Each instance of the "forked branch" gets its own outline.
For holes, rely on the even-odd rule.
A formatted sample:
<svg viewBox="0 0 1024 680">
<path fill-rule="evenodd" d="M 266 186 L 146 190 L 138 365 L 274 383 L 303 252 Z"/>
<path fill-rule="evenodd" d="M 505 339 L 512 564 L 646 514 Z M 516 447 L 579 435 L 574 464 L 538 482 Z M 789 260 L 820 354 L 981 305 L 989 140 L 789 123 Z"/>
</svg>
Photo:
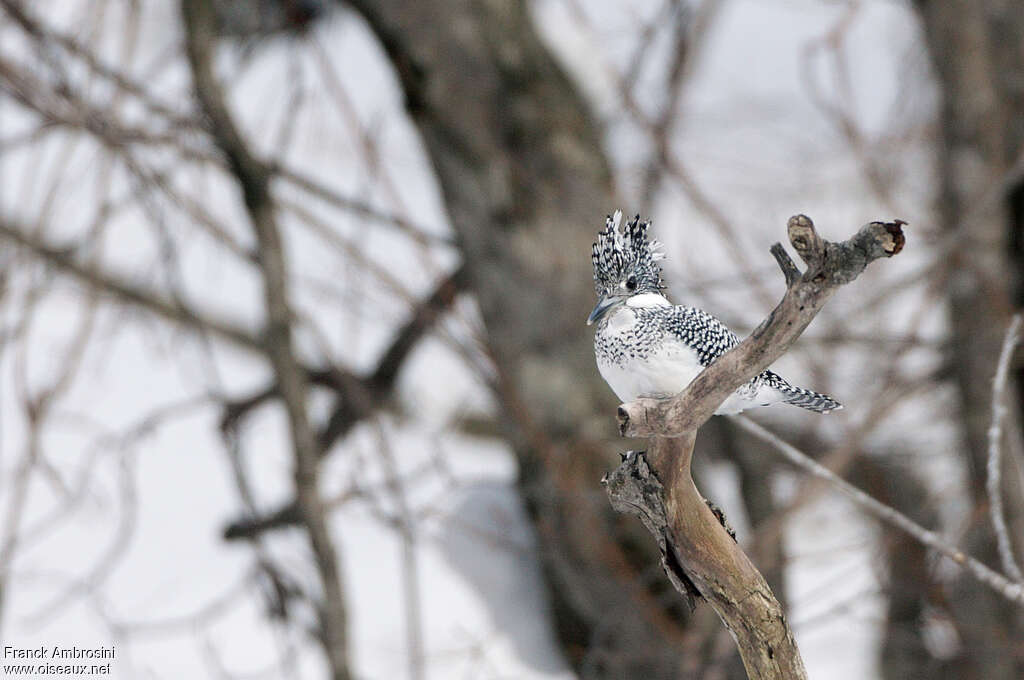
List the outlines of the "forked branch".
<svg viewBox="0 0 1024 680">
<path fill-rule="evenodd" d="M 808 267 L 798 278 L 795 266 L 777 243 L 772 250 L 789 283 L 783 299 L 751 335 L 699 374 L 684 391 L 669 399 L 640 399 L 619 407 L 620 432 L 628 437 L 679 436 L 695 430 L 706 421 L 731 393 L 757 375 L 785 353 L 806 328 L 838 287 L 854 280 L 871 261 L 897 254 L 902 249 L 905 239 L 901 228 L 904 222 L 870 222 L 849 240 L 836 243 L 827 241 L 818 235 L 810 218 L 799 214 L 788 221 L 789 240 Z"/>
<path fill-rule="evenodd" d="M 618 412 L 621 433 L 625 436 L 654 438 L 647 454 L 630 454 L 605 481 L 610 499 L 615 509 L 638 515 L 662 546 L 663 564 L 674 586 L 688 596 L 693 589 L 710 603 L 734 637 L 750 679 L 806 679 L 806 671 L 783 612 L 767 583 L 710 509 L 692 482 L 690 470 L 696 431 L 735 390 L 761 372 L 790 348 L 838 287 L 854 280 L 872 261 L 899 253 L 905 243 L 901 221 L 868 223 L 847 241 L 832 243 L 819 236 L 808 216 L 796 215 L 788 223 L 789 241 L 808 268 L 801 274 L 779 243 L 770 249 L 786 278 L 787 290 L 781 302 L 751 335 L 700 373 L 683 392 L 669 399 L 640 399 L 620 406 Z"/>
</svg>

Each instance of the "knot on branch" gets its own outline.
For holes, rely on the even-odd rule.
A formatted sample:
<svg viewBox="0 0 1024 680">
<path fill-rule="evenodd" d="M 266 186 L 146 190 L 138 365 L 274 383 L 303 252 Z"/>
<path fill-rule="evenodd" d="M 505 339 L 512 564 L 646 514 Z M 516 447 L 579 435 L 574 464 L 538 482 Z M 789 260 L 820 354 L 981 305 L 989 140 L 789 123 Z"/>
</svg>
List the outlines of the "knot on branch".
<svg viewBox="0 0 1024 680">
<path fill-rule="evenodd" d="M 618 512 L 637 516 L 657 540 L 662 558 L 661 563 L 670 581 L 677 590 L 685 595 L 690 609 L 695 607 L 695 599 L 703 597 L 683 568 L 672 548 L 669 536 L 671 531 L 664 500 L 664 487 L 649 464 L 644 451 L 626 451 L 620 466 L 602 479 L 612 507 Z"/>
<path fill-rule="evenodd" d="M 799 214 L 789 218 L 787 225 L 787 231 L 789 239 L 794 248 L 808 266 L 808 270 L 820 268 L 825 256 L 825 240 L 817 233 L 812 220 L 807 215 Z"/>
<path fill-rule="evenodd" d="M 650 428 L 652 416 L 655 423 L 666 417 L 660 412 L 668 404 L 668 399 L 648 398 L 639 398 L 631 402 L 620 405 L 617 410 L 617 419 L 619 427 L 620 436 L 626 437 L 631 436 L 637 436 L 632 434 L 638 428 Z"/>
</svg>

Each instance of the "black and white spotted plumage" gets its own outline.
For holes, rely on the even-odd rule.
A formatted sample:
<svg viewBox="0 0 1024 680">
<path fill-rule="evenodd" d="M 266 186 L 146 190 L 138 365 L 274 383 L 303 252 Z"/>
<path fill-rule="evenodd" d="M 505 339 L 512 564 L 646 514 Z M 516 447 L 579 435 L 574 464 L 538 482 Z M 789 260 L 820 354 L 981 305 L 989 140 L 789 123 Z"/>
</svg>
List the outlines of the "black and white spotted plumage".
<svg viewBox="0 0 1024 680">
<path fill-rule="evenodd" d="M 614 216 L 607 216 L 605 229 L 600 232 L 592 248 L 592 262 L 594 266 L 595 290 L 599 296 L 608 294 L 612 290 L 632 277 L 636 283 L 633 293 L 658 292 L 666 288 L 661 278 L 661 267 L 655 263 L 665 258 L 659 242 L 649 240 L 647 234 L 650 223 L 635 216 L 620 232 L 621 212 L 617 211 Z"/>
<path fill-rule="evenodd" d="M 599 371 L 621 400 L 630 401 L 642 396 L 662 397 L 679 393 L 702 370 L 739 342 L 737 336 L 715 317 L 697 308 L 673 305 L 662 295 L 661 269 L 654 263 L 661 259 L 657 244 L 647 239 L 648 223 L 635 218 L 627 224 L 623 235 L 618 230 L 621 214 L 609 218 L 593 249 L 594 278 L 599 301 L 588 323 L 598 322 L 595 350 Z M 785 403 L 822 413 L 842 408 L 840 404 L 828 396 L 791 385 L 776 373 L 766 370 L 738 390 L 724 402 L 717 414 L 737 413 L 751 407 Z"/>
</svg>

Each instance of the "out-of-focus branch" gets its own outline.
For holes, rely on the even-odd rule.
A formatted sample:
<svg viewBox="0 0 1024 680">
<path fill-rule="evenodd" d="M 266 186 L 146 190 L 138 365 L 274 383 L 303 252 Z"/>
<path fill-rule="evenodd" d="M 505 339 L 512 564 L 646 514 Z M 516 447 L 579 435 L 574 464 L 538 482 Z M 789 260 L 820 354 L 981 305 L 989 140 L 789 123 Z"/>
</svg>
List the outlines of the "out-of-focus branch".
<svg viewBox="0 0 1024 680">
<path fill-rule="evenodd" d="M 378 423 L 376 428 L 378 456 L 385 475 L 385 485 L 395 507 L 395 526 L 398 532 L 401 546 L 402 592 L 405 610 L 405 628 L 408 659 L 408 680 L 423 680 L 425 676 L 425 657 L 423 643 L 423 632 L 422 595 L 418 572 L 419 571 L 417 523 L 406 489 L 402 482 L 395 457 L 382 425 Z"/>
<path fill-rule="evenodd" d="M 1003 576 L 944 540 L 938 534 L 921 526 L 902 513 L 880 502 L 846 481 L 805 454 L 764 428 L 745 417 L 740 417 L 736 419 L 742 428 L 768 442 L 790 462 L 833 485 L 860 507 L 881 520 L 906 532 L 922 543 L 951 559 L 969 572 L 979 581 L 989 586 L 1002 596 L 1024 606 L 1024 584 L 1011 582 Z"/>
<path fill-rule="evenodd" d="M 214 10 L 209 0 L 183 0 L 181 5 L 186 35 L 186 51 L 197 97 L 208 119 L 214 141 L 228 159 L 229 167 L 239 184 L 259 246 L 259 265 L 263 273 L 267 324 L 264 336 L 264 346 L 275 372 L 278 388 L 287 411 L 295 460 L 296 498 L 315 558 L 324 598 L 319 611 L 323 645 L 334 680 L 348 680 L 351 676 L 348 657 L 347 611 L 335 547 L 328 530 L 327 515 L 319 490 L 319 449 L 306 406 L 308 395 L 306 376 L 295 355 L 292 340 L 292 312 L 288 296 L 288 280 L 282 242 L 270 189 L 270 170 L 250 152 L 227 108 L 223 92 L 213 72 L 213 54 L 216 42 Z"/>
<path fill-rule="evenodd" d="M 665 97 L 662 110 L 655 118 L 638 121 L 647 126 L 655 150 L 648 160 L 641 193 L 642 204 L 648 205 L 654 202 L 667 168 L 664 160 L 671 155 L 670 149 L 684 88 L 704 47 L 704 43 L 713 32 L 709 30 L 723 3 L 719 0 L 704 0 L 694 7 L 684 2 L 666 4 L 671 17 L 672 51 L 665 79 Z M 622 80 L 622 87 L 631 91 L 642 81 L 636 76 L 641 62 L 638 58 L 630 70 Z M 642 49 L 649 50 L 653 41 L 650 35 L 645 35 L 642 44 Z M 656 21 L 650 25 L 650 29 L 663 26 L 665 21 Z"/>
<path fill-rule="evenodd" d="M 806 679 L 806 671 L 785 616 L 766 581 L 727 532 L 721 520 L 708 507 L 693 482 L 690 469 L 696 432 L 730 394 L 761 372 L 792 345 L 838 287 L 854 280 L 872 260 L 894 255 L 903 248 L 902 222 L 870 222 L 848 241 L 833 243 L 821 238 L 808 217 L 797 214 L 788 223 L 789 240 L 808 267 L 802 276 L 779 243 L 771 249 L 787 281 L 787 291 L 782 301 L 752 335 L 706 368 L 684 391 L 669 400 L 643 399 L 619 406 L 620 427 L 625 436 L 655 436 L 648 453 L 628 456 L 606 481 L 609 498 L 616 509 L 638 515 L 663 547 L 663 564 L 673 584 L 685 593 L 689 584 L 710 603 L 734 637 L 750 679 Z"/>
<path fill-rule="evenodd" d="M 44 448 L 44 426 L 51 417 L 56 401 L 73 386 L 75 376 L 79 373 L 95 325 L 97 301 L 93 294 L 86 304 L 86 310 L 70 343 L 64 352 L 50 357 L 57 374 L 45 386 L 33 391 L 29 386 L 27 376 L 27 343 L 21 345 L 22 355 L 17 362 L 20 386 L 15 391 L 19 391 L 28 429 L 24 452 L 11 477 L 4 517 L 4 525 L 0 530 L 0 623 L 2 623 L 10 589 L 11 568 L 18 548 L 24 539 L 34 535 L 21 530 L 21 526 L 31 493 L 32 474 L 39 467 L 45 465 Z M 121 521 L 113 542 L 92 570 L 96 582 L 102 578 L 101 568 L 111 566 L 116 558 L 124 554 L 124 538 L 129 532 L 124 530 L 130 522 Z M 39 299 L 41 289 L 37 288 L 30 293 L 25 312 L 29 316 Z M 130 490 L 124 495 L 132 496 Z"/>
<path fill-rule="evenodd" d="M 400 370 L 411 351 L 434 325 L 439 317 L 451 307 L 457 295 L 467 284 L 465 269 L 461 264 L 456 270 L 441 280 L 432 293 L 418 304 L 410 317 L 398 331 L 370 374 L 360 377 L 336 367 L 308 371 L 306 380 L 310 383 L 331 389 L 338 394 L 334 408 L 318 437 L 322 455 L 359 420 L 367 416 L 387 400 L 393 388 Z M 248 396 L 225 403 L 221 423 L 221 430 L 232 430 L 242 418 L 255 408 L 280 395 L 276 382 Z"/>
<path fill-rule="evenodd" d="M 625 110 L 649 137 L 653 148 L 645 175 L 643 192 L 645 196 L 653 195 L 657 188 L 656 184 L 666 175 L 674 179 L 695 208 L 715 226 L 731 258 L 742 265 L 741 274 L 753 295 L 767 306 L 773 299 L 763 285 L 750 258 L 742 246 L 736 227 L 702 187 L 685 163 L 672 151 L 671 134 L 679 104 L 678 100 L 702 48 L 700 42 L 705 40 L 722 4 L 717 0 L 704 0 L 696 9 L 676 10 L 688 12 L 688 16 L 681 16 L 687 26 L 676 25 L 675 44 L 663 89 L 667 92 L 666 107 L 661 117 L 651 117 L 637 98 L 634 85 L 636 74 L 634 69 L 624 75 L 609 64 L 603 64 L 615 85 Z M 598 31 L 587 18 L 578 2 L 569 3 L 577 20 L 596 36 Z"/>
<path fill-rule="evenodd" d="M 110 67 L 72 36 L 55 29 L 51 26 L 45 26 L 26 8 L 24 3 L 13 0 L 0 0 L 0 7 L 27 33 L 37 40 L 54 43 L 81 59 L 94 72 L 116 84 L 120 89 L 134 96 L 155 114 L 166 117 L 179 127 L 190 127 L 193 123 L 192 119 L 181 115 L 170 107 L 159 102 L 152 97 L 141 83 L 134 80 L 127 74 Z"/>
<path fill-rule="evenodd" d="M 280 161 L 270 163 L 270 168 L 274 174 L 291 183 L 305 192 L 339 209 L 344 210 L 382 225 L 397 229 L 421 245 L 434 246 L 455 246 L 452 237 L 436 234 L 424 225 L 415 223 L 403 216 L 377 208 L 362 200 L 341 194 L 313 177 L 302 173 L 299 169 L 286 166 Z"/>
<path fill-rule="evenodd" d="M 225 433 L 237 430 L 240 422 L 256 408 L 281 395 L 275 382 L 247 396 L 223 401 L 220 429 Z M 324 369 L 307 370 L 306 375 L 307 383 L 344 393 L 351 382 L 361 380 L 345 370 L 335 367 Z"/>
<path fill-rule="evenodd" d="M 1007 330 L 1001 350 L 993 383 L 992 404 L 992 419 L 988 432 L 987 489 L 991 519 L 1003 568 L 1007 575 L 1019 583 L 1024 582 L 1024 576 L 1014 557 L 1012 543 L 1007 526 L 1003 504 L 1002 473 L 1002 426 L 1006 413 L 1006 408 L 1003 403 L 1011 358 L 1019 340 L 1019 333 L 1022 319 L 1021 314 L 1015 314 Z"/>
<path fill-rule="evenodd" d="M 217 318 L 185 306 L 178 300 L 173 300 L 156 291 L 150 291 L 111 272 L 106 272 L 97 267 L 89 267 L 76 261 L 71 249 L 46 242 L 26 227 L 14 223 L 4 216 L 0 216 L 0 237 L 29 251 L 43 261 L 87 287 L 103 294 L 110 295 L 122 303 L 142 309 L 184 328 L 211 334 L 249 351 L 262 352 L 262 344 L 256 333 L 223 319 Z"/>
<path fill-rule="evenodd" d="M 400 370 L 409 354 L 423 336 L 427 334 L 442 314 L 450 308 L 459 292 L 468 285 L 465 267 L 461 265 L 439 283 L 432 293 L 421 302 L 407 321 L 397 332 L 388 347 L 382 354 L 373 372 L 364 377 L 333 371 L 311 372 L 308 377 L 311 382 L 329 387 L 337 392 L 334 408 L 318 435 L 321 455 L 326 455 L 331 446 L 348 432 L 356 423 L 365 418 L 387 401 L 392 392 Z M 225 527 L 225 539 L 232 539 L 252 537 L 265 531 L 292 525 L 300 519 L 295 502 L 291 501 L 277 509 L 259 517 L 248 517 L 237 520 Z M 250 397 L 227 404 L 222 419 L 222 429 L 232 428 L 249 410 L 278 395 L 276 386 L 271 386 Z"/>
<path fill-rule="evenodd" d="M 373 373 L 363 380 L 370 404 L 379 404 L 390 394 L 406 358 L 422 337 L 432 328 L 439 317 L 451 307 L 459 291 L 463 290 L 469 285 L 465 267 L 461 264 L 453 273 L 446 277 L 435 287 L 434 291 L 417 306 L 410 317 L 394 336 L 391 343 L 381 356 Z M 352 408 L 354 401 L 341 396 L 319 436 L 320 448 L 324 453 L 341 437 L 345 435 L 356 421 L 366 413 L 365 409 Z"/>
<path fill-rule="evenodd" d="M 400 369 L 410 352 L 444 312 L 449 309 L 459 291 L 464 290 L 467 284 L 464 266 L 460 266 L 439 282 L 432 293 L 418 305 L 382 355 L 374 371 L 366 377 L 356 376 L 338 367 L 306 370 L 306 381 L 335 391 L 339 396 L 326 424 L 317 436 L 321 452 L 325 452 L 357 422 L 381 404 L 391 392 Z M 150 290 L 115 273 L 77 262 L 72 248 L 50 243 L 25 226 L 16 224 L 0 215 L 0 237 L 24 249 L 85 287 L 113 298 L 119 303 L 135 307 L 183 328 L 214 336 L 246 350 L 263 354 L 263 342 L 257 332 L 182 304 L 181 299 L 172 299 L 158 291 Z M 253 409 L 280 395 L 275 383 L 249 396 L 226 403 L 221 421 L 222 428 L 229 428 Z"/>
</svg>

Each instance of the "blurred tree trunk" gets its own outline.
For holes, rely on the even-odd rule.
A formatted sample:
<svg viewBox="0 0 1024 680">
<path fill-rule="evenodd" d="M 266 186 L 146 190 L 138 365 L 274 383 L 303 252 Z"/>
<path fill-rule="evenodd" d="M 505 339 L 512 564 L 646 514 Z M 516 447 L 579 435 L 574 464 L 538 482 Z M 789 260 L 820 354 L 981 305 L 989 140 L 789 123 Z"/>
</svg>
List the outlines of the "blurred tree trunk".
<svg viewBox="0 0 1024 680">
<path fill-rule="evenodd" d="M 948 282 L 953 348 L 953 369 L 962 404 L 962 418 L 972 499 L 976 508 L 986 509 L 985 474 L 987 428 L 991 415 L 991 386 L 1002 338 L 1016 302 L 1018 306 L 1021 268 L 1020 238 L 1024 188 L 1018 178 L 1012 179 L 998 200 L 985 202 L 982 196 L 1005 180 L 1021 153 L 1024 136 L 1024 13 L 1014 0 L 918 0 L 925 35 L 942 92 L 939 138 L 939 217 L 946 233 L 962 229 L 972 242 L 971 254 L 955 253 Z M 949 606 L 962 638 L 961 653 L 944 670 L 944 677 L 998 680 L 1024 677 L 1024 657 L 1020 649 L 1024 628 L 1020 611 L 965 575 L 957 581 Z M 965 548 L 995 568 L 1000 568 L 987 512 L 978 512 Z M 1024 519 L 1017 473 L 1008 463 L 1004 475 L 1006 508 L 1012 533 L 1020 538 Z M 1006 451 L 1021 451 L 1019 423 L 1007 428 Z M 1009 394 L 1019 394 L 1019 385 L 1009 385 Z"/>
<path fill-rule="evenodd" d="M 594 300 L 589 253 L 597 230 L 616 202 L 609 166 L 588 107 L 537 36 L 524 3 L 469 0 L 351 0 L 388 52 L 403 87 L 408 111 L 419 130 L 438 177 L 485 325 L 504 419 L 519 462 L 521 488 L 538 535 L 559 637 L 570 662 L 582 677 L 677 677 L 681 652 L 678 619 L 652 588 L 641 586 L 640 570 L 660 562 L 653 542 L 612 515 L 598 480 L 611 466 L 599 441 L 613 432 L 615 401 L 594 367 L 592 337 L 584 322 Z"/>
</svg>

